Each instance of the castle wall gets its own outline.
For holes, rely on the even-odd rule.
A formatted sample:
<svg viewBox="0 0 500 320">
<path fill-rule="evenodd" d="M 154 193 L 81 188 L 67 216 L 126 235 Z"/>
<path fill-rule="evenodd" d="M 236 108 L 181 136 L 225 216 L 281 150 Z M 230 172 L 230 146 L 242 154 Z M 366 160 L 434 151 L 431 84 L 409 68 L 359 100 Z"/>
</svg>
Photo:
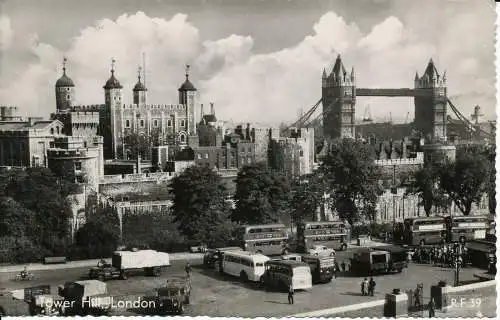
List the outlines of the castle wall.
<svg viewBox="0 0 500 320">
<path fill-rule="evenodd" d="M 255 146 L 255 162 L 260 163 L 268 163 L 268 159 L 269 157 L 268 153 L 268 149 L 270 145 L 270 130 L 265 128 L 253 128 L 251 133 Z"/>
</svg>

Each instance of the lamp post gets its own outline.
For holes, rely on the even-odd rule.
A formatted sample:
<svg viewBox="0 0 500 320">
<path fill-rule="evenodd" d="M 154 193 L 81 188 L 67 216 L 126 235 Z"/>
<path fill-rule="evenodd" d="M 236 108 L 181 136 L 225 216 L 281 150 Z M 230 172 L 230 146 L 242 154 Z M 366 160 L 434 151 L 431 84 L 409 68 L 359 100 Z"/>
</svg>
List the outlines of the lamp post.
<svg viewBox="0 0 500 320">
<path fill-rule="evenodd" d="M 462 245 L 461 243 L 457 243 L 454 247 L 455 263 L 455 282 L 454 280 L 455 286 L 458 286 L 459 284 L 459 277 L 461 265 L 462 257 L 463 254 Z"/>
</svg>

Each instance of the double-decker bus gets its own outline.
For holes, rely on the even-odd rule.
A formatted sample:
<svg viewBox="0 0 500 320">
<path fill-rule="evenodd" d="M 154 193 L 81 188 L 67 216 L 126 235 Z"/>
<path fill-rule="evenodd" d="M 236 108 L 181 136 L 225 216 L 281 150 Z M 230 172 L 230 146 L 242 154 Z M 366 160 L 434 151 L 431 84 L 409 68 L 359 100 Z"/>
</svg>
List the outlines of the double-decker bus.
<svg viewBox="0 0 500 320">
<path fill-rule="evenodd" d="M 327 222 L 303 222 L 298 224 L 297 229 L 297 250 L 300 252 L 306 253 L 308 248 L 312 248 L 315 245 L 323 245 L 327 247 L 341 250 L 345 250 L 350 240 L 350 226 L 342 221 L 329 221 Z"/>
<path fill-rule="evenodd" d="M 463 243 L 470 240 L 478 240 L 485 239 L 486 235 L 490 228 L 488 218 L 489 217 L 481 215 L 479 216 L 449 216 L 445 218 L 447 231 L 447 241 L 450 242 L 458 242 L 458 241 Z"/>
<path fill-rule="evenodd" d="M 239 245 L 246 251 L 257 253 L 261 253 L 265 255 L 281 255 L 287 245 L 288 239 L 288 234 L 286 230 L 286 226 L 283 224 L 268 224 L 264 225 L 248 225 L 243 227 L 238 231 L 237 238 L 239 241 Z"/>
<path fill-rule="evenodd" d="M 407 245 L 441 244 L 446 238 L 447 231 L 446 233 L 445 219 L 442 217 L 419 217 L 415 218 L 409 218 L 404 220 L 403 243 Z"/>
</svg>

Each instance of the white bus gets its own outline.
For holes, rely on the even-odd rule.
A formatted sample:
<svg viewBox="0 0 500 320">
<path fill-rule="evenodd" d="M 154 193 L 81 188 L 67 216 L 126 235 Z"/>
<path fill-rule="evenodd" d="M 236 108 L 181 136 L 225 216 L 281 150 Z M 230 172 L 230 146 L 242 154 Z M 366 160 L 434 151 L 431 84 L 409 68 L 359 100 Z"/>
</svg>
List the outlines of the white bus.
<svg viewBox="0 0 500 320">
<path fill-rule="evenodd" d="M 240 277 L 242 281 L 248 281 L 259 282 L 261 277 L 265 271 L 265 262 L 270 260 L 270 258 L 266 256 L 261 254 L 257 254 L 246 251 L 225 251 L 223 257 L 222 272 L 231 275 Z"/>
</svg>

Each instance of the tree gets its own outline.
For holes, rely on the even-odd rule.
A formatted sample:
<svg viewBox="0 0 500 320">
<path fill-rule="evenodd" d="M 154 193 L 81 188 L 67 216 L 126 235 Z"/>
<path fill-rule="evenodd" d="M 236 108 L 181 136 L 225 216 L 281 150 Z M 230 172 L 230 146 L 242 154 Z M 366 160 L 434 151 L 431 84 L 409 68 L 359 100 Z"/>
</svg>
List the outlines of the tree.
<svg viewBox="0 0 500 320">
<path fill-rule="evenodd" d="M 483 148 L 475 147 L 472 148 L 462 148 L 457 150 L 457 154 L 455 162 L 447 163 L 440 171 L 440 186 L 450 197 L 464 215 L 469 215 L 472 207 L 473 202 L 479 204 L 483 195 L 487 191 L 488 181 L 488 176 L 492 174 L 491 166 Z"/>
<path fill-rule="evenodd" d="M 292 188 L 291 213 L 292 220 L 297 223 L 311 219 L 315 221 L 317 208 L 322 204 L 324 191 L 323 178 L 320 172 L 316 172 L 306 175 L 295 181 Z"/>
<path fill-rule="evenodd" d="M 416 171 L 414 174 L 414 178 L 410 183 L 406 192 L 408 194 L 416 194 L 421 200 L 419 204 L 423 206 L 426 216 L 430 216 L 433 205 L 440 208 L 447 208 L 446 201 L 442 190 L 439 186 L 439 174 L 442 169 L 440 166 L 429 164 Z"/>
<path fill-rule="evenodd" d="M 193 166 L 188 168 L 182 173 L 173 179 L 171 185 L 171 190 L 174 196 L 173 200 L 172 213 L 174 217 L 174 222 L 178 223 L 180 232 L 189 239 L 208 244 L 212 243 L 214 239 L 214 233 L 229 217 L 230 208 L 226 201 L 227 197 L 227 190 L 220 176 L 208 167 Z"/>
<path fill-rule="evenodd" d="M 148 134 L 142 133 L 138 133 L 134 132 L 124 136 L 123 141 L 125 148 L 128 152 L 128 156 L 132 159 L 137 159 L 138 155 L 140 155 L 142 159 L 150 159 L 153 146 L 160 144 L 161 135 L 161 131 L 158 129 L 154 129 Z"/>
<path fill-rule="evenodd" d="M 48 169 L 44 168 L 28 168 L 25 170 L 12 172 L 8 177 L 9 181 L 5 184 L 2 193 L 11 198 L 24 207 L 34 213 L 36 227 L 36 232 L 31 233 L 29 237 L 35 244 L 39 244 L 50 251 L 50 254 L 62 254 L 69 240 L 69 220 L 72 215 L 71 201 L 69 195 L 74 193 L 78 190 L 78 186 L 74 183 L 67 181 L 56 176 Z"/>
<path fill-rule="evenodd" d="M 369 208 L 375 208 L 378 197 L 382 192 L 382 189 L 378 182 L 379 172 L 374 162 L 375 158 L 375 154 L 373 148 L 369 145 L 357 140 L 350 139 L 334 140 L 329 147 L 329 152 L 322 160 L 319 170 L 323 172 L 328 189 L 327 191 L 334 200 L 334 207 L 338 212 L 341 219 L 346 219 L 351 223 L 357 220 L 361 213 L 367 213 L 371 215 L 373 210 Z"/>
<path fill-rule="evenodd" d="M 236 203 L 236 207 L 232 214 L 232 220 L 239 223 L 252 224 L 261 224 L 278 222 L 285 214 L 289 212 L 291 197 L 291 182 L 285 175 L 276 171 L 270 169 L 264 164 L 259 163 L 246 166 L 240 170 L 236 179 L 236 190 L 234 198 Z"/>
</svg>

